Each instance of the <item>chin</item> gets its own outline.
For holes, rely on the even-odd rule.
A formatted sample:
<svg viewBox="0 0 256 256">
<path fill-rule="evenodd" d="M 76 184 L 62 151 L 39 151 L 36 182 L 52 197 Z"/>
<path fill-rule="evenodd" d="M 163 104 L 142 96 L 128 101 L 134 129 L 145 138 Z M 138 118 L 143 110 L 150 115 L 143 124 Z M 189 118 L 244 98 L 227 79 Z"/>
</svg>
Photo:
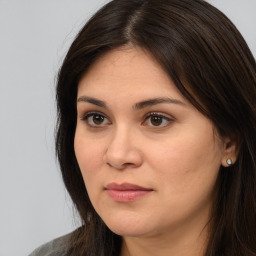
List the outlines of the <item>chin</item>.
<svg viewBox="0 0 256 256">
<path fill-rule="evenodd" d="M 145 223 L 141 223 L 141 221 L 137 220 L 130 220 L 130 221 L 124 218 L 120 221 L 107 221 L 105 222 L 109 229 L 116 234 L 121 236 L 138 237 L 143 236 L 149 233 L 150 233 L 150 229 L 149 225 Z"/>
<path fill-rule="evenodd" d="M 139 228 L 135 228 L 127 227 L 126 228 L 122 227 L 109 227 L 112 232 L 123 237 L 140 237 L 144 236 L 149 233 L 145 230 Z"/>
</svg>

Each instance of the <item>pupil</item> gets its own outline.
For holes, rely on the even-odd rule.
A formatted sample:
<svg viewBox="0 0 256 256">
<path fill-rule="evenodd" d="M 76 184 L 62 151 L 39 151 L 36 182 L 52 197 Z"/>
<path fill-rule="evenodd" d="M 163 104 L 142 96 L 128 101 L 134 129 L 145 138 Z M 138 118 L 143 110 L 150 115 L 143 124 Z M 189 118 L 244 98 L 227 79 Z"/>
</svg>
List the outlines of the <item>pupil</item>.
<svg viewBox="0 0 256 256">
<path fill-rule="evenodd" d="M 162 117 L 157 116 L 153 116 L 152 118 L 151 116 L 151 122 L 154 126 L 158 126 L 161 125 L 162 121 Z"/>
<path fill-rule="evenodd" d="M 98 125 L 103 123 L 104 119 L 104 117 L 100 115 L 94 115 L 93 118 L 93 122 Z"/>
</svg>

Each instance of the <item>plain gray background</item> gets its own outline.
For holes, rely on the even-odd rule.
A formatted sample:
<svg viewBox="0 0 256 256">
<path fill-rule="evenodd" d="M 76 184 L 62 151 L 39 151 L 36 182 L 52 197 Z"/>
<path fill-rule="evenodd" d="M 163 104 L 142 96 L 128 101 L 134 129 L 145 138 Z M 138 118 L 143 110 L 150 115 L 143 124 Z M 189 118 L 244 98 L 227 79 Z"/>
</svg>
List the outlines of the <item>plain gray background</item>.
<svg viewBox="0 0 256 256">
<path fill-rule="evenodd" d="M 55 79 L 58 69 L 69 46 L 78 31 L 84 23 L 106 0 L 4 0 L 0 0 L 0 150 L 0 256 L 18 256 L 27 255 L 36 247 L 43 243 L 73 230 L 79 223 L 73 219 L 72 205 L 62 183 L 60 173 L 55 159 L 54 146 L 55 102 Z M 210 0 L 208 1 L 220 9 L 234 22 L 245 38 L 255 57 L 256 55 L 256 0 Z"/>
</svg>

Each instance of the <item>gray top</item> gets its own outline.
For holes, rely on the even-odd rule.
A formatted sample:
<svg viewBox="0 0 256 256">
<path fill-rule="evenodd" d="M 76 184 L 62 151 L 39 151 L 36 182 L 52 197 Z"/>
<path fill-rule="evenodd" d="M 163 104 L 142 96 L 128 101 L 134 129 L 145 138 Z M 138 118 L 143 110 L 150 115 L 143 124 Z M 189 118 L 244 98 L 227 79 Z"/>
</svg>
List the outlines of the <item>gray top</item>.
<svg viewBox="0 0 256 256">
<path fill-rule="evenodd" d="M 71 233 L 55 239 L 49 242 L 42 245 L 38 248 L 36 249 L 30 254 L 27 256 L 65 256 L 66 254 L 66 245 L 71 235 Z"/>
</svg>

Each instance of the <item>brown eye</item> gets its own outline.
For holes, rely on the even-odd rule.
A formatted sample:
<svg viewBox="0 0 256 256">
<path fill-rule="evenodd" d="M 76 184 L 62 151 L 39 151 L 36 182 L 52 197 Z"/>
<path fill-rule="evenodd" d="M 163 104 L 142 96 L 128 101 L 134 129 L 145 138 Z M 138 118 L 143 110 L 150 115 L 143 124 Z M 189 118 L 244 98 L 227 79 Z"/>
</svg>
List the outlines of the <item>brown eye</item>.
<svg viewBox="0 0 256 256">
<path fill-rule="evenodd" d="M 151 124 L 154 126 L 160 126 L 161 125 L 163 121 L 163 117 L 159 116 L 152 116 L 150 119 Z"/>
<path fill-rule="evenodd" d="M 94 114 L 92 117 L 92 122 L 97 125 L 102 125 L 100 124 L 104 123 L 105 117 L 103 117 L 103 116 L 98 114 Z"/>
<path fill-rule="evenodd" d="M 107 117 L 102 114 L 95 112 L 89 112 L 81 119 L 86 122 L 87 125 L 91 127 L 96 127 L 96 128 L 104 126 L 110 124 L 110 122 Z"/>
<path fill-rule="evenodd" d="M 169 124 L 174 120 L 170 118 L 159 113 L 152 113 L 148 114 L 143 123 L 143 125 L 145 125 L 153 127 L 165 127 L 169 125 Z"/>
</svg>

